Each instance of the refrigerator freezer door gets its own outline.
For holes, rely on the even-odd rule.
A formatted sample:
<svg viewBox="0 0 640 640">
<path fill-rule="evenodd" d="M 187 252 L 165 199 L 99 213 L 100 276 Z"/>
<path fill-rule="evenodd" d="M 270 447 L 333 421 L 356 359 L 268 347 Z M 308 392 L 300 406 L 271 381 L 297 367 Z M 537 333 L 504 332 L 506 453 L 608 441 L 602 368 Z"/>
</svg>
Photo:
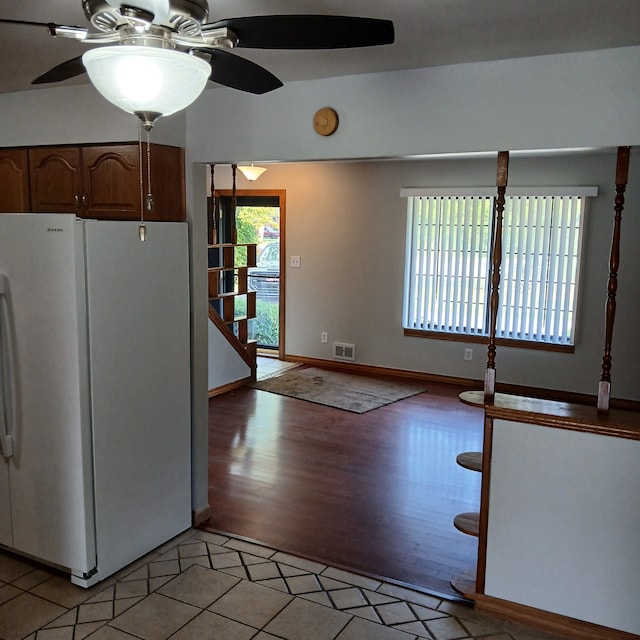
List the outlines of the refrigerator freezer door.
<svg viewBox="0 0 640 640">
<path fill-rule="evenodd" d="M 86 253 L 94 445 L 96 527 L 98 567 L 97 578 L 101 579 L 188 528 L 191 523 L 190 437 L 190 346 L 187 224 L 147 222 L 146 242 L 140 242 L 137 222 L 86 221 Z"/>
<path fill-rule="evenodd" d="M 11 303 L 9 281 L 5 274 L 0 273 L 0 455 L 7 459 L 13 456 L 13 442 L 16 423 L 14 373 L 15 367 L 14 363 L 13 346 L 15 342 L 15 334 L 10 313 Z"/>
<path fill-rule="evenodd" d="M 10 490 L 13 548 L 43 561 L 85 573 L 95 567 L 95 544 L 91 482 L 90 431 L 89 423 L 83 254 L 81 230 L 72 214 L 3 214 L 0 218 L 0 270 L 8 280 L 10 291 L 10 314 L 15 333 L 13 346 L 16 425 L 13 436 L 13 456 L 7 461 Z"/>
<path fill-rule="evenodd" d="M 9 482 L 9 465 L 7 460 L 0 454 L 0 545 L 7 547 L 13 547 L 12 521 L 11 512 L 11 504 L 9 491 L 10 487 Z"/>
<path fill-rule="evenodd" d="M 4 274 L 0 273 L 0 544 L 9 547 L 13 547 L 13 534 L 9 474 L 9 459 L 13 454 L 13 439 L 12 435 L 15 423 L 15 395 L 13 383 L 13 362 L 12 349 L 14 341 L 10 313 L 10 295 L 8 279 Z"/>
</svg>

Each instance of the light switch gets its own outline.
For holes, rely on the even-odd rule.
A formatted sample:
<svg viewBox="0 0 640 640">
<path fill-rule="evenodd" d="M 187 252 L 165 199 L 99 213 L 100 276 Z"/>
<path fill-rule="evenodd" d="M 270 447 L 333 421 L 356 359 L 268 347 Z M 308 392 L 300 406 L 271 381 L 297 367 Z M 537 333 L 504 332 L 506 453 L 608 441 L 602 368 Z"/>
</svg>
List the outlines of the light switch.
<svg viewBox="0 0 640 640">
<path fill-rule="evenodd" d="M 300 268 L 301 266 L 301 257 L 299 256 L 291 256 L 290 259 L 290 266 L 293 268 Z"/>
</svg>

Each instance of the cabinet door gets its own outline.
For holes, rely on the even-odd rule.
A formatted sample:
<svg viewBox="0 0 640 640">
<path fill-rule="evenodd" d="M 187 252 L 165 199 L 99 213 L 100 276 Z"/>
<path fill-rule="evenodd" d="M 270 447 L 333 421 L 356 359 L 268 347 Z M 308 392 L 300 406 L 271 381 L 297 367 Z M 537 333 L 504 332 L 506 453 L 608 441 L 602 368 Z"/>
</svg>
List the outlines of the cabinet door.
<svg viewBox="0 0 640 640">
<path fill-rule="evenodd" d="M 27 149 L 0 149 L 0 212 L 26 212 L 30 210 L 28 163 Z"/>
<path fill-rule="evenodd" d="M 127 144 L 123 145 L 87 146 L 82 148 L 84 189 L 85 197 L 84 207 L 81 215 L 84 217 L 102 219 L 138 219 L 140 215 L 140 186 L 139 153 L 137 145 Z"/>
<path fill-rule="evenodd" d="M 145 212 L 145 219 L 161 221 L 182 221 L 186 220 L 185 197 L 184 152 L 182 148 L 163 145 L 151 144 L 151 180 L 153 199 L 153 209 Z M 144 184 L 146 185 L 146 173 L 147 161 L 145 144 L 144 149 L 143 164 L 145 173 Z"/>
<path fill-rule="evenodd" d="M 146 144 L 143 150 L 143 174 L 141 199 L 139 147 L 136 143 L 90 145 L 79 147 L 40 147 L 28 149 L 28 160 L 31 191 L 31 210 L 36 212 L 73 213 L 84 218 L 125 220 L 139 220 L 142 200 L 146 207 L 147 177 Z M 172 221 L 185 221 L 184 151 L 180 148 L 162 145 L 151 145 L 151 189 L 153 197 L 153 210 L 144 210 L 144 219 L 149 220 Z M 2 184 L 2 173 L 0 173 L 0 187 Z"/>
<path fill-rule="evenodd" d="M 82 190 L 82 175 L 80 162 L 81 158 L 80 149 L 76 147 L 36 147 L 29 149 L 29 170 L 31 190 L 31 201 L 32 211 L 37 212 L 66 213 L 78 213 L 81 204 Z"/>
</svg>

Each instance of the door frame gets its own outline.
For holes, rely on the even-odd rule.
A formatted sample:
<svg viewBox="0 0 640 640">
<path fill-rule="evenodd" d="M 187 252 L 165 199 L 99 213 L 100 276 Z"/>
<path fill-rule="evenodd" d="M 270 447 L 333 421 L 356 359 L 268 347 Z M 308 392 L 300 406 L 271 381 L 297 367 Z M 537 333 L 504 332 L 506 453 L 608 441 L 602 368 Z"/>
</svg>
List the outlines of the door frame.
<svg viewBox="0 0 640 640">
<path fill-rule="evenodd" d="M 280 219 L 280 276 L 279 299 L 279 318 L 278 329 L 279 333 L 278 358 L 283 360 L 286 352 L 285 347 L 285 317 L 286 307 L 285 303 L 286 297 L 285 293 L 286 289 L 286 214 L 286 190 L 270 189 L 236 189 L 235 195 L 237 200 L 243 196 L 251 197 L 256 196 L 273 197 L 277 197 L 279 201 Z M 223 197 L 233 197 L 233 191 L 229 189 L 215 189 L 214 194 L 214 198 Z M 240 205 L 237 201 L 236 207 Z"/>
</svg>

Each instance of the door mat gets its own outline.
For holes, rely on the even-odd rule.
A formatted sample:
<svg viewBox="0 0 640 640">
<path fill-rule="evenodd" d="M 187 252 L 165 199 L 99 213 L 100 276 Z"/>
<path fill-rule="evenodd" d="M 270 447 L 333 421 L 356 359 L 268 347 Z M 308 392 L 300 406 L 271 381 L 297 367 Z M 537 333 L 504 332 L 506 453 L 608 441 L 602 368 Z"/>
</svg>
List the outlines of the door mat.
<svg viewBox="0 0 640 640">
<path fill-rule="evenodd" d="M 295 398 L 360 414 L 417 394 L 427 391 L 425 384 L 349 374 L 316 368 L 300 368 L 248 385 L 254 388 L 276 394 Z"/>
</svg>

